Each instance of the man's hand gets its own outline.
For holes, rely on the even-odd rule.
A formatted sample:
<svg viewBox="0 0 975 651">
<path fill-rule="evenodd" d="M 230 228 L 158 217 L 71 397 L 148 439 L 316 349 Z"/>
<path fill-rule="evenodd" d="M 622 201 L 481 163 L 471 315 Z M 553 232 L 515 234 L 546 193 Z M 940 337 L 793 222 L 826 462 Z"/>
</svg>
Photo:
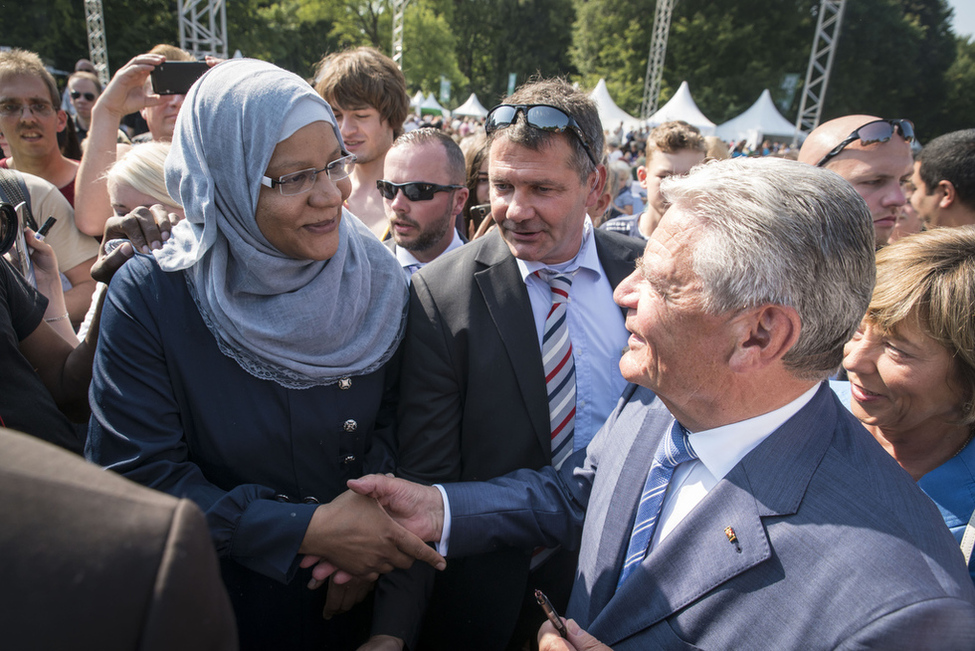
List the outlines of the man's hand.
<svg viewBox="0 0 975 651">
<path fill-rule="evenodd" d="M 347 486 L 358 494 L 375 498 L 395 521 L 423 540 L 429 542 L 439 542 L 443 531 L 444 515 L 443 499 L 439 490 L 435 487 L 418 484 L 386 475 L 376 474 L 348 481 Z"/>
<path fill-rule="evenodd" d="M 593 637 L 583 630 L 571 619 L 567 620 L 563 619 L 569 634 L 568 639 L 563 639 L 551 622 L 546 621 L 541 627 L 538 634 L 539 651 L 612 651 L 612 649 Z"/>
<path fill-rule="evenodd" d="M 321 557 L 337 568 L 355 577 L 374 582 L 381 573 L 391 572 L 394 568 L 408 569 L 415 559 L 426 562 L 440 570 L 446 566 L 446 560 L 420 539 L 393 521 L 376 500 L 347 491 L 330 502 L 317 507 L 298 553 Z"/>
</svg>

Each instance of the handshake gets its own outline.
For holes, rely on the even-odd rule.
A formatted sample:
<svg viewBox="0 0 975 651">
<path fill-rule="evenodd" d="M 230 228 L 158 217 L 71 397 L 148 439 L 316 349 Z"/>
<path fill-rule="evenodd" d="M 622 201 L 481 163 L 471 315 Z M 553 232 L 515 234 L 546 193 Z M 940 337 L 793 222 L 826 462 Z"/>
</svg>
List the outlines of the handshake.
<svg viewBox="0 0 975 651">
<path fill-rule="evenodd" d="M 444 519 L 444 506 L 440 492 L 436 487 L 422 485 L 385 475 L 370 475 L 347 482 L 350 490 L 317 509 L 310 523 L 299 552 L 305 555 L 301 567 L 314 566 L 310 588 L 316 588 L 331 576 L 333 583 L 342 585 L 354 578 L 375 581 L 379 575 L 397 568 L 408 569 L 415 560 L 424 561 L 440 571 L 446 567 L 446 560 L 426 543 L 440 541 Z"/>
</svg>

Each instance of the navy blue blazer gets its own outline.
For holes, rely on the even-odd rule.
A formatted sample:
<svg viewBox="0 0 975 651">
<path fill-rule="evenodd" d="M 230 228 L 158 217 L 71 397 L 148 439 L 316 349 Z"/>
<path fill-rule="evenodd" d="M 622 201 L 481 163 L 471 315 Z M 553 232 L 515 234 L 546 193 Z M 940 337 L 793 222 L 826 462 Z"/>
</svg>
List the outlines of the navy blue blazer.
<svg viewBox="0 0 975 651">
<path fill-rule="evenodd" d="M 579 565 L 567 615 L 614 649 L 762 648 L 779 649 L 970 649 L 975 647 L 975 593 L 957 546 L 931 501 L 823 384 L 809 403 L 737 464 L 650 554 L 619 591 L 615 590 L 635 511 L 653 452 L 674 419 L 649 389 L 630 386 L 617 409 L 586 451 L 579 451 L 561 470 L 521 471 L 490 482 L 446 486 L 453 517 L 449 557 L 511 545 L 527 547 L 557 543 L 581 545 Z M 741 551 L 730 543 L 723 529 L 733 526 Z"/>
</svg>

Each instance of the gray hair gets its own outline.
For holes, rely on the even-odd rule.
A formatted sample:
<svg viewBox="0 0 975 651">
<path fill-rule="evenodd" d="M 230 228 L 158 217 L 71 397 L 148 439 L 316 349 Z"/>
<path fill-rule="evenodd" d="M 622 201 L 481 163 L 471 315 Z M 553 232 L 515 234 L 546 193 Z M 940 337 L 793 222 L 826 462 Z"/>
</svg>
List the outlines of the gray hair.
<svg viewBox="0 0 975 651">
<path fill-rule="evenodd" d="M 802 322 L 799 339 L 782 360 L 799 379 L 824 379 L 841 364 L 843 345 L 852 337 L 869 304 L 875 280 L 873 220 L 864 201 L 848 182 L 833 172 L 782 159 L 757 158 L 718 161 L 699 166 L 684 177 L 670 177 L 661 184 L 663 198 L 700 220 L 705 231 L 694 250 L 694 269 L 704 282 L 705 310 L 713 314 L 736 312 L 768 303 L 795 308 Z"/>
</svg>

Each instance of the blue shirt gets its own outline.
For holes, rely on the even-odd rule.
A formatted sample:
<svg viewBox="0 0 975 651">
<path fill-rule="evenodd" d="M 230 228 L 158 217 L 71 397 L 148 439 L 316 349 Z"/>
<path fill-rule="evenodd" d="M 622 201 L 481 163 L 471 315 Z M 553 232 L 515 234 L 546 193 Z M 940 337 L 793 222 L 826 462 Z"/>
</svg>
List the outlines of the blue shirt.
<svg viewBox="0 0 975 651">
<path fill-rule="evenodd" d="M 567 316 L 576 373 L 576 407 L 574 449 L 578 450 L 586 446 L 613 410 L 626 385 L 619 368 L 619 362 L 629 335 L 625 328 L 622 312 L 612 299 L 613 289 L 599 261 L 594 240 L 592 223 L 587 216 L 580 251 L 569 262 L 548 266 L 542 263 L 516 260 L 527 286 L 540 348 L 547 314 L 551 306 L 550 285 L 533 273 L 542 269 L 564 272 L 576 270 L 570 292 Z"/>
<path fill-rule="evenodd" d="M 919 488 L 935 503 L 949 529 L 960 545 L 966 527 L 975 509 L 975 442 L 970 441 L 960 452 L 940 466 L 922 476 L 917 483 Z M 831 381 L 830 386 L 849 410 L 851 403 L 851 394 L 849 382 Z M 970 574 L 975 582 L 975 553 L 968 564 Z"/>
</svg>

